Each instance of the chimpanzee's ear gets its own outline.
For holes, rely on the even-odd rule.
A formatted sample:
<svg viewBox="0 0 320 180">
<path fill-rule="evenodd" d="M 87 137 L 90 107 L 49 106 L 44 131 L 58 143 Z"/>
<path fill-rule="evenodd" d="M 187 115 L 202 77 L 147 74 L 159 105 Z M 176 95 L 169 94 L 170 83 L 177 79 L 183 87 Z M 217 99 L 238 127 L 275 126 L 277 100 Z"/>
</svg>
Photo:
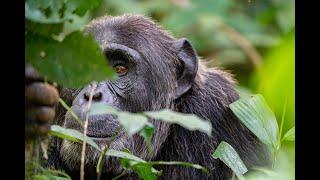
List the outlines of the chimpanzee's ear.
<svg viewBox="0 0 320 180">
<path fill-rule="evenodd" d="M 179 77 L 178 78 L 178 86 L 175 95 L 175 99 L 179 98 L 181 96 L 185 93 L 190 89 L 198 70 L 198 58 L 196 52 L 188 40 L 184 38 L 180 39 L 175 42 L 175 48 L 178 50 L 177 55 L 182 65 L 182 70 Z"/>
</svg>

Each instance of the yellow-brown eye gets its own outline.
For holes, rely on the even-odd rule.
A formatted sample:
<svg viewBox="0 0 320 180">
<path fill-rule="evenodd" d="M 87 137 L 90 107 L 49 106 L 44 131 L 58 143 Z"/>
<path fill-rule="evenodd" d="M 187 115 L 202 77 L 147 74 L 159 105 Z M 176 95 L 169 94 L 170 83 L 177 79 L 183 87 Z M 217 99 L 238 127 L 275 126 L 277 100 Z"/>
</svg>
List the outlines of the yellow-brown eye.
<svg viewBox="0 0 320 180">
<path fill-rule="evenodd" d="M 128 70 L 127 67 L 126 67 L 122 65 L 117 65 L 114 67 L 116 72 L 118 75 L 122 75 L 126 74 Z"/>
</svg>

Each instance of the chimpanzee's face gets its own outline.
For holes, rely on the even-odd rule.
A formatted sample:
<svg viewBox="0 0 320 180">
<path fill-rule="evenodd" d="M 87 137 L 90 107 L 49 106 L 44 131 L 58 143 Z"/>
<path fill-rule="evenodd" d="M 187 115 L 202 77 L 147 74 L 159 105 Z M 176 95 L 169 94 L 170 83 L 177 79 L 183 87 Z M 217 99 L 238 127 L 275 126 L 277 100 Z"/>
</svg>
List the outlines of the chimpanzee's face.
<svg viewBox="0 0 320 180">
<path fill-rule="evenodd" d="M 189 88 L 188 81 L 194 75 L 187 71 L 183 71 L 183 68 L 188 69 L 195 69 L 192 62 L 184 62 L 182 69 L 178 55 L 179 48 L 186 48 L 181 57 L 187 59 L 193 53 L 192 48 L 189 44 L 184 41 L 178 49 L 175 45 L 176 40 L 149 20 L 139 16 L 129 17 L 108 17 L 95 21 L 88 26 L 87 33 L 92 34 L 99 44 L 105 55 L 109 66 L 113 67 L 117 74 L 117 78 L 113 80 L 108 80 L 98 83 L 92 97 L 92 103 L 102 103 L 124 111 L 135 112 L 147 111 L 173 107 L 173 102 L 177 97 L 181 95 Z M 141 154 L 145 153 L 146 148 L 144 144 L 141 146 L 141 138 L 134 137 L 130 139 L 114 115 L 106 114 L 102 115 L 92 115 L 88 117 L 88 124 L 87 135 L 95 140 L 101 148 L 110 143 L 109 149 L 119 150 L 128 149 Z M 80 168 L 81 144 L 70 142 L 64 139 L 61 149 L 61 155 L 68 166 L 75 169 Z M 84 122 L 92 86 L 89 85 L 84 87 L 74 100 L 71 108 Z M 167 133 L 170 126 L 158 121 L 155 125 L 155 133 L 152 141 L 163 142 L 166 136 L 162 135 L 162 140 L 156 140 L 161 137 L 156 133 Z M 87 166 L 95 166 L 100 153 L 88 146 L 86 154 Z M 71 115 L 67 112 L 64 127 L 75 129 L 82 131 L 84 130 L 77 121 L 73 120 Z M 106 170 L 117 174 L 121 169 L 118 162 L 111 158 L 107 163 Z M 111 143 L 110 137 L 116 137 Z M 137 150 L 138 146 L 144 150 Z"/>
</svg>

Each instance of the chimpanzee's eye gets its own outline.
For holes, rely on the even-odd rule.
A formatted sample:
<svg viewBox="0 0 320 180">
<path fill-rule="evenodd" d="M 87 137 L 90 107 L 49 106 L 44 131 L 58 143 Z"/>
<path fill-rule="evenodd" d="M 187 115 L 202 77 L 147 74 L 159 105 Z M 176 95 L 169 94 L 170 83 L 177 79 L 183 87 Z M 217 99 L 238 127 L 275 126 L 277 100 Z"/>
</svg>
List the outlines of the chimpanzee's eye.
<svg viewBox="0 0 320 180">
<path fill-rule="evenodd" d="M 128 70 L 128 68 L 126 66 L 119 64 L 117 65 L 115 65 L 114 68 L 116 73 L 121 76 L 126 74 Z"/>
</svg>

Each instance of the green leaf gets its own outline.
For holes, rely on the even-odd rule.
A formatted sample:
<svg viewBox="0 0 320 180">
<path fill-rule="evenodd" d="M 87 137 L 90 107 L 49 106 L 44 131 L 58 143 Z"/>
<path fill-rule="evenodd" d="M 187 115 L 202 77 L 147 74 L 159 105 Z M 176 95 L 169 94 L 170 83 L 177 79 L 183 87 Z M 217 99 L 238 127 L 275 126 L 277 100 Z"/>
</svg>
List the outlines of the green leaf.
<svg viewBox="0 0 320 180">
<path fill-rule="evenodd" d="M 286 132 L 283 138 L 283 140 L 288 141 L 295 141 L 295 127 L 292 128 Z"/>
<path fill-rule="evenodd" d="M 131 169 L 138 174 L 139 177 L 146 180 L 155 180 L 156 178 L 156 177 L 152 170 L 152 165 L 148 164 L 149 163 L 144 163 L 133 161 L 126 159 L 121 159 L 121 161 L 120 161 L 122 166 L 128 169 Z"/>
<path fill-rule="evenodd" d="M 275 149 L 276 149 L 278 141 L 278 127 L 275 115 L 274 114 L 267 104 L 262 95 L 254 95 L 249 98 L 241 98 L 229 105 L 233 112 L 247 128 L 251 131 L 264 143 L 270 146 Z"/>
<path fill-rule="evenodd" d="M 148 147 L 148 150 L 151 154 L 152 150 L 153 152 L 152 145 L 151 141 L 154 130 L 154 128 L 152 124 L 151 123 L 147 123 L 145 127 L 141 130 L 140 129 L 139 135 L 143 137 Z"/>
<path fill-rule="evenodd" d="M 120 124 L 125 128 L 129 136 L 131 136 L 136 133 L 140 131 L 148 122 L 147 116 L 146 118 L 145 116 L 138 114 L 134 114 L 126 112 L 122 112 L 117 114 Z"/>
<path fill-rule="evenodd" d="M 80 132 L 76 130 L 72 129 L 64 128 L 60 126 L 56 125 L 52 125 L 51 127 L 51 131 L 50 129 L 49 134 L 57 137 L 72 141 L 77 142 L 83 142 L 84 135 Z M 90 137 L 86 137 L 86 143 L 92 146 L 98 150 L 101 151 L 99 147 Z"/>
<path fill-rule="evenodd" d="M 138 162 L 146 163 L 146 161 L 129 153 L 121 151 L 114 150 L 112 149 L 108 149 L 106 153 L 107 156 L 111 156 L 121 158 L 127 159 Z"/>
<path fill-rule="evenodd" d="M 39 35 L 51 37 L 51 35 L 58 34 L 63 30 L 63 25 L 62 23 L 54 24 L 44 24 L 33 22 L 29 20 L 26 20 L 25 23 L 26 30 L 30 32 L 31 31 L 36 34 L 40 34 Z"/>
<path fill-rule="evenodd" d="M 131 136 L 136 133 L 140 131 L 148 122 L 148 120 L 145 116 L 138 114 L 121 111 L 117 110 L 114 108 L 108 105 L 106 105 L 102 103 L 94 103 L 91 108 L 91 110 L 89 113 L 90 115 L 101 114 L 112 114 L 117 116 L 120 123 L 125 129 L 129 136 Z"/>
<path fill-rule="evenodd" d="M 202 166 L 197 164 L 193 164 L 188 162 L 184 162 L 172 161 L 167 162 L 165 161 L 152 161 L 147 163 L 150 163 L 148 164 L 157 165 L 177 165 L 181 166 L 190 167 L 197 169 L 202 170 L 202 171 L 207 173 L 209 171 L 204 167 Z"/>
<path fill-rule="evenodd" d="M 112 149 L 108 149 L 108 151 L 106 153 L 107 156 L 111 156 L 116 157 L 123 159 L 126 159 L 132 161 L 131 163 L 135 162 L 136 163 L 146 163 L 144 164 L 148 163 L 144 160 L 131 154 L 127 152 L 114 150 Z M 152 169 L 151 168 L 152 172 L 152 173 L 157 174 L 162 174 L 159 171 L 153 168 Z"/>
<path fill-rule="evenodd" d="M 185 114 L 177 112 L 174 112 L 168 109 L 163 110 L 151 112 L 143 112 L 149 117 L 158 120 L 162 120 L 162 121 L 171 123 L 175 123 L 189 130 L 198 130 L 207 134 L 211 137 L 212 126 L 210 122 L 208 121 L 203 120 L 196 116 L 191 114 Z"/>
<path fill-rule="evenodd" d="M 231 168 L 234 173 L 236 174 L 239 179 L 243 179 L 242 175 L 248 171 L 248 170 L 242 161 L 238 154 L 231 145 L 224 141 L 222 141 L 217 148 L 213 154 L 212 157 L 216 159 L 218 158 L 223 162 L 230 168 Z"/>
<path fill-rule="evenodd" d="M 108 114 L 118 115 L 116 114 L 119 112 L 121 112 L 109 105 L 107 105 L 103 103 L 93 103 L 89 112 L 87 113 L 90 115 Z"/>
<path fill-rule="evenodd" d="M 26 36 L 26 43 L 25 52 L 27 61 L 33 65 L 37 70 L 51 80 L 55 81 L 65 87 L 80 87 L 85 85 L 94 80 L 99 81 L 104 80 L 108 77 L 110 78 L 114 77 L 114 72 L 107 64 L 106 59 L 102 53 L 98 45 L 91 36 L 84 36 L 79 32 L 75 32 L 66 37 L 63 42 L 59 42 L 52 39 L 29 33 Z"/>
<path fill-rule="evenodd" d="M 96 103 L 92 105 L 91 110 L 89 113 L 90 115 L 101 114 L 112 114 L 117 116 L 120 123 L 125 129 L 129 136 L 130 136 L 140 131 L 148 122 L 147 118 L 146 117 L 139 114 L 136 114 L 127 112 L 119 111 L 108 105 L 106 105 L 102 103 Z"/>
</svg>

